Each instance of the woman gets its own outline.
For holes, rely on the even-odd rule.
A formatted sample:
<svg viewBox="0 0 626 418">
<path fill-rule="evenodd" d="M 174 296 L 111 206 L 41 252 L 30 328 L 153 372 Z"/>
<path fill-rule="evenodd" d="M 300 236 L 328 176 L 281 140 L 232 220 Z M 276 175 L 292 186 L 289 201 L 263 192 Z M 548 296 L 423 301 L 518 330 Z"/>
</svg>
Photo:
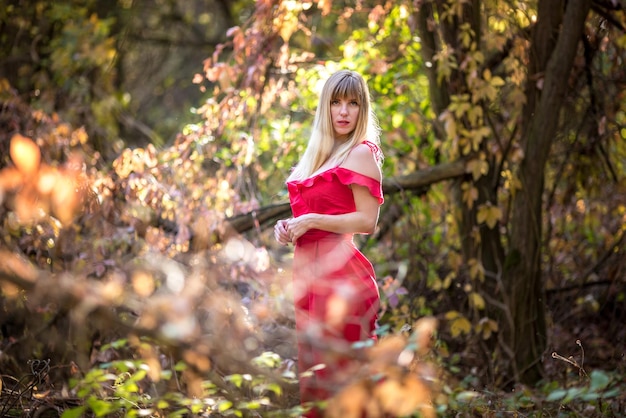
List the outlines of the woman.
<svg viewBox="0 0 626 418">
<path fill-rule="evenodd" d="M 353 244 L 354 233 L 369 234 L 374 231 L 378 220 L 379 208 L 383 201 L 381 178 L 382 153 L 378 145 L 380 131 L 370 105 L 369 91 L 362 76 L 352 71 L 342 70 L 333 74 L 324 85 L 315 117 L 311 136 L 301 160 L 286 181 L 294 218 L 278 221 L 274 231 L 276 240 L 283 245 L 295 244 L 293 270 L 294 296 L 298 345 L 298 366 L 300 374 L 319 364 L 324 364 L 325 368 L 316 367 L 309 377 L 302 377 L 300 381 L 301 402 L 322 400 L 332 396 L 334 389 L 349 377 L 349 360 L 341 355 L 354 342 L 377 338 L 373 333 L 380 301 L 373 266 Z"/>
</svg>

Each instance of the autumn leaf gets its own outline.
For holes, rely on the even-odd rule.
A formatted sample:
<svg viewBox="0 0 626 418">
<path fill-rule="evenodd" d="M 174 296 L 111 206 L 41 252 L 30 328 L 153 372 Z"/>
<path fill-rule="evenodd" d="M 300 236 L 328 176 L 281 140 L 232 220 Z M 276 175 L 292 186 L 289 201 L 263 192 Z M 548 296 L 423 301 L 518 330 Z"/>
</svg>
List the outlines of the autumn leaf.
<svg viewBox="0 0 626 418">
<path fill-rule="evenodd" d="M 453 114 L 450 110 L 445 110 L 447 111 L 442 112 L 440 116 L 439 115 L 439 120 L 443 122 L 444 129 L 448 138 L 449 139 L 453 139 L 457 137 L 457 121 Z"/>
<path fill-rule="evenodd" d="M 11 167 L 7 167 L 0 171 L 0 195 L 5 191 L 15 189 L 22 185 L 23 181 L 23 175 L 18 169 Z"/>
<path fill-rule="evenodd" d="M 51 202 L 54 215 L 65 225 L 68 225 L 72 220 L 75 214 L 77 208 L 80 202 L 80 197 L 76 190 L 75 180 L 71 176 L 65 175 L 57 178 L 52 191 Z"/>
<path fill-rule="evenodd" d="M 327 15 L 331 12 L 332 6 L 332 1 L 330 0 L 318 0 L 318 5 L 317 3 L 318 8 L 322 10 L 322 16 L 326 16 Z"/>
<path fill-rule="evenodd" d="M 149 273 L 143 270 L 139 270 L 134 272 L 131 279 L 133 288 L 136 294 L 142 297 L 148 297 L 153 294 L 156 288 L 154 277 Z"/>
<path fill-rule="evenodd" d="M 477 309 L 482 311 L 485 307 L 485 301 L 484 299 L 479 293 L 475 292 L 471 292 L 468 297 L 471 305 Z"/>
<path fill-rule="evenodd" d="M 489 163 L 484 159 L 484 155 L 481 155 L 482 158 L 477 158 L 473 159 L 466 164 L 466 172 L 471 173 L 474 181 L 478 180 L 480 177 L 488 173 L 489 169 Z"/>
<path fill-rule="evenodd" d="M 504 183 L 504 188 L 508 190 L 511 194 L 511 196 L 515 196 L 517 190 L 521 190 L 522 186 L 521 182 L 517 176 L 510 170 L 506 170 L 501 173 L 505 180 Z"/>
<path fill-rule="evenodd" d="M 21 173 L 27 176 L 33 175 L 38 171 L 41 160 L 41 155 L 39 147 L 35 143 L 34 141 L 20 134 L 14 134 L 11 140 L 10 147 L 10 155 L 13 162 Z"/>
<path fill-rule="evenodd" d="M 486 126 L 482 126 L 482 127 L 470 130 L 468 136 L 471 140 L 472 150 L 477 151 L 483 139 L 488 137 L 491 132 L 490 128 Z"/>
<path fill-rule="evenodd" d="M 275 19 L 275 24 L 280 27 L 279 34 L 284 42 L 288 42 L 292 35 L 297 31 L 298 27 L 298 17 L 297 13 L 300 11 L 301 7 L 298 2 L 292 0 L 284 2 L 281 6 L 283 6 L 285 10 L 282 11 L 282 14 Z"/>
<path fill-rule="evenodd" d="M 470 277 L 472 280 L 476 280 L 477 278 L 481 281 L 485 280 L 484 279 L 484 268 L 480 260 L 479 260 L 475 258 L 471 258 L 468 262 L 469 271 Z"/>
<path fill-rule="evenodd" d="M 57 182 L 61 176 L 59 172 L 56 168 L 45 165 L 43 165 L 40 170 L 37 183 L 37 191 L 42 195 L 49 195 L 54 189 Z"/>
<path fill-rule="evenodd" d="M 423 355 L 427 354 L 431 344 L 432 338 L 437 329 L 438 323 L 437 319 L 433 317 L 425 317 L 420 319 L 414 324 L 413 329 L 413 334 L 412 338 L 416 343 L 416 350 L 419 355 Z"/>
<path fill-rule="evenodd" d="M 406 339 L 399 335 L 390 335 L 383 338 L 375 345 L 368 350 L 368 355 L 372 363 L 373 369 L 381 371 L 387 366 L 396 364 L 401 352 L 406 348 Z"/>
<path fill-rule="evenodd" d="M 469 95 L 465 94 L 460 95 L 455 95 L 451 97 L 451 103 L 448 109 L 454 113 L 455 117 L 460 118 L 464 116 L 471 108 L 471 105 L 469 101 Z"/>
<path fill-rule="evenodd" d="M 478 198 L 478 190 L 472 183 L 468 182 L 464 182 L 461 186 L 463 199 L 463 202 L 466 203 L 469 209 L 473 208 L 474 203 Z"/>
<path fill-rule="evenodd" d="M 430 402 L 430 391 L 427 386 L 414 375 L 408 375 L 401 379 L 387 379 L 374 388 L 374 395 L 380 401 L 383 411 L 390 416 L 407 416 L 419 411 L 423 417 L 435 417 L 434 411 Z"/>
<path fill-rule="evenodd" d="M 456 311 L 450 311 L 445 314 L 445 317 L 448 321 L 452 337 L 457 337 L 462 334 L 468 334 L 471 330 L 471 324 L 469 320 L 463 316 L 460 312 Z"/>
<path fill-rule="evenodd" d="M 346 387 L 336 396 L 329 401 L 329 406 L 324 416 L 330 418 L 360 418 L 363 414 L 363 406 L 367 404 L 368 400 L 371 396 L 368 392 L 368 389 L 363 382 L 356 382 Z"/>
<path fill-rule="evenodd" d="M 469 23 L 465 23 L 461 25 L 460 26 L 460 32 L 459 37 L 464 48 L 469 48 L 475 37 L 475 33 L 474 32 L 471 28 L 471 24 L 470 26 Z"/>
<path fill-rule="evenodd" d="M 489 204 L 485 204 L 478 207 L 477 220 L 479 224 L 486 223 L 489 228 L 491 229 L 495 227 L 498 221 L 500 221 L 502 217 L 502 212 L 500 208 L 496 206 Z"/>
<path fill-rule="evenodd" d="M 491 333 L 497 332 L 499 328 L 498 323 L 492 319 L 486 317 L 482 317 L 479 321 L 476 327 L 477 331 L 481 334 L 482 338 L 486 340 L 493 334 Z"/>
<path fill-rule="evenodd" d="M 449 80 L 453 70 L 457 69 L 458 65 L 456 61 L 456 58 L 450 48 L 444 48 L 443 50 L 438 52 L 433 56 L 433 60 L 437 63 L 437 82 L 441 83 L 445 80 Z"/>
<path fill-rule="evenodd" d="M 497 76 L 492 76 L 491 71 L 487 69 L 483 72 L 483 76 L 486 82 L 485 89 L 484 87 L 483 93 L 486 99 L 490 101 L 495 100 L 499 91 L 498 88 L 504 85 L 504 81 L 501 77 Z"/>
<path fill-rule="evenodd" d="M 473 126 L 477 126 L 481 121 L 483 117 L 483 108 L 479 105 L 471 105 L 467 112 L 467 116 L 469 123 Z"/>
<path fill-rule="evenodd" d="M 507 37 L 500 34 L 495 33 L 491 33 L 490 36 L 485 37 L 486 50 L 492 50 L 503 51 L 505 46 L 508 39 Z M 498 22 L 501 26 L 495 30 L 502 30 L 505 25 L 503 22 Z"/>
</svg>

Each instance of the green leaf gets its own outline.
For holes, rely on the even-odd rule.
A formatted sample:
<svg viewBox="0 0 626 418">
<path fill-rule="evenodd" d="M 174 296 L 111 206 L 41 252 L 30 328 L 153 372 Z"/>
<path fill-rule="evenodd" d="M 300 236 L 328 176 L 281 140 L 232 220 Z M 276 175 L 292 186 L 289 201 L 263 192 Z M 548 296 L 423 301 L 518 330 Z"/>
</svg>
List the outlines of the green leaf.
<svg viewBox="0 0 626 418">
<path fill-rule="evenodd" d="M 73 408 L 65 410 L 62 415 L 61 418 L 79 418 L 83 416 L 86 409 L 83 405 L 79 407 Z"/>
<path fill-rule="evenodd" d="M 610 378 L 605 372 L 598 370 L 593 370 L 590 375 L 591 383 L 589 391 L 596 392 L 604 389 L 608 386 L 610 382 Z"/>
<path fill-rule="evenodd" d="M 264 389 L 272 392 L 279 396 L 282 395 L 282 389 L 280 385 L 276 383 L 268 383 L 262 388 Z"/>
<path fill-rule="evenodd" d="M 581 396 L 580 399 L 584 401 L 591 401 L 596 400 L 601 397 L 600 396 L 598 393 L 586 393 Z"/>
<path fill-rule="evenodd" d="M 139 381 L 143 380 L 146 376 L 147 375 L 147 371 L 143 369 L 142 370 L 138 370 L 138 371 L 134 373 L 131 379 L 134 381 Z"/>
<path fill-rule="evenodd" d="M 613 397 L 621 394 L 621 392 L 620 388 L 614 388 L 610 390 L 603 393 L 602 394 L 602 398 L 605 399 Z"/>
<path fill-rule="evenodd" d="M 255 410 L 260 408 L 262 406 L 261 405 L 258 401 L 254 400 L 251 401 L 245 402 L 244 402 L 239 405 L 238 409 L 242 409 Z"/>
<path fill-rule="evenodd" d="M 225 380 L 233 384 L 237 387 L 240 388 L 243 382 L 243 376 L 240 374 L 235 374 L 231 375 L 225 376 L 224 380 Z"/>
<path fill-rule="evenodd" d="M 254 364 L 263 367 L 270 368 L 274 368 L 279 366 L 281 362 L 281 357 L 277 354 L 272 352 L 266 351 L 252 360 Z"/>
<path fill-rule="evenodd" d="M 460 402 L 466 402 L 470 401 L 475 398 L 478 397 L 478 393 L 473 391 L 462 391 L 464 392 L 460 392 L 456 397 L 456 400 Z"/>
<path fill-rule="evenodd" d="M 585 392 L 585 388 L 573 387 L 567 391 L 567 395 L 566 396 L 562 401 L 564 403 L 568 403 L 573 400 L 579 397 L 579 395 L 583 394 Z"/>
<path fill-rule="evenodd" d="M 129 381 L 119 387 L 117 392 L 121 392 L 127 394 L 134 393 L 138 393 L 139 391 L 139 386 L 134 382 Z"/>
<path fill-rule="evenodd" d="M 224 412 L 230 409 L 233 405 L 232 401 L 224 400 L 218 404 L 218 411 L 220 412 Z"/>
<path fill-rule="evenodd" d="M 546 401 L 557 401 L 564 398 L 567 393 L 567 391 L 562 389 L 557 389 L 552 392 L 546 397 Z"/>
<path fill-rule="evenodd" d="M 169 418 L 185 417 L 188 415 L 189 411 L 185 408 L 182 408 L 175 411 L 171 412 L 167 415 L 168 417 Z"/>
<path fill-rule="evenodd" d="M 95 414 L 98 417 L 106 416 L 111 411 L 111 403 L 92 397 L 87 400 L 87 403 L 91 409 Z"/>
</svg>

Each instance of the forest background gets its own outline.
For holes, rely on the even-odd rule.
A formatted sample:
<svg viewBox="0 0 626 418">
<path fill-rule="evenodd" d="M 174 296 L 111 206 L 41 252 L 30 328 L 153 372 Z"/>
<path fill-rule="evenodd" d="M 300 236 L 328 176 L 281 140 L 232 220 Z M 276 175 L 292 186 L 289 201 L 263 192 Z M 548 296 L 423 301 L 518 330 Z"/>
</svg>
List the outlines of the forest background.
<svg viewBox="0 0 626 418">
<path fill-rule="evenodd" d="M 298 416 L 293 327 L 289 289 L 291 248 L 277 248 L 270 231 L 275 220 L 289 215 L 284 180 L 306 144 L 321 81 L 337 68 L 354 69 L 366 77 L 383 132 L 385 202 L 376 234 L 357 241 L 376 268 L 383 299 L 379 345 L 350 347 L 363 364 L 343 391 L 327 405 L 328 416 L 459 416 L 616 416 L 625 415 L 626 289 L 626 145 L 626 5 L 623 0 L 513 1 L 234 0 L 56 1 L 5 1 L 0 10 L 0 375 L 2 416 Z M 332 310 L 339 314 L 346 301 L 337 300 Z M 386 376 L 375 386 L 374 376 Z"/>
</svg>

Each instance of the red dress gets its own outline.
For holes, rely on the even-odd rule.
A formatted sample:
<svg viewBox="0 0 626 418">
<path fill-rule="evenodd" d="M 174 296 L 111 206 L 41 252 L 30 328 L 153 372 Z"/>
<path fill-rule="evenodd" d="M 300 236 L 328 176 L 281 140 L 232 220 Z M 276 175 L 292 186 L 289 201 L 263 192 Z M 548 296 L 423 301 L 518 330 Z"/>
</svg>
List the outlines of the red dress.
<svg viewBox="0 0 626 418">
<path fill-rule="evenodd" d="M 374 332 L 379 304 L 379 294 L 372 265 L 353 243 L 353 234 L 338 234 L 315 229 L 310 230 L 298 239 L 295 248 L 293 268 L 294 297 L 298 346 L 298 366 L 300 374 L 319 364 L 325 364 L 325 368 L 313 372 L 312 376 L 300 378 L 301 402 L 327 399 L 349 372 L 345 366 L 349 360 L 336 352 L 355 342 L 376 338 Z M 353 213 L 356 209 L 351 185 L 365 186 L 379 203 L 383 203 L 382 186 L 379 181 L 342 167 L 335 167 L 304 180 L 291 181 L 287 184 L 293 216 L 297 217 L 307 213 L 332 214 Z M 380 155 L 380 149 L 372 143 L 366 142 L 376 157 Z"/>
</svg>

